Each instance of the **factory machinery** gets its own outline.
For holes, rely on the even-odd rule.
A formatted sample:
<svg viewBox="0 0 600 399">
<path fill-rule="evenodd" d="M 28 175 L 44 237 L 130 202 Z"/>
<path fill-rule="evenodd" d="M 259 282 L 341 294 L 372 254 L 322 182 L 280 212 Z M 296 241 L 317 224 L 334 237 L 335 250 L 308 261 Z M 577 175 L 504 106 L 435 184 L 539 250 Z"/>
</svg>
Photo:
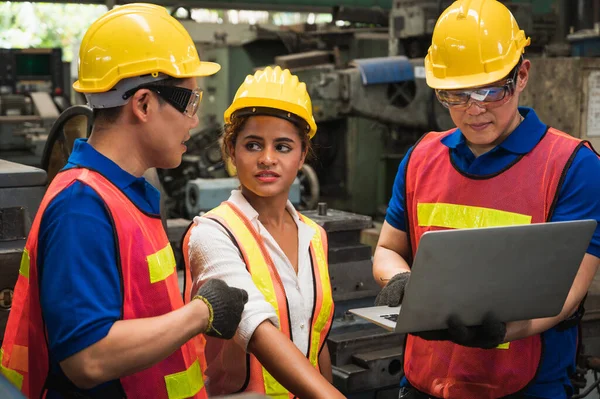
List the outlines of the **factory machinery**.
<svg viewBox="0 0 600 399">
<path fill-rule="evenodd" d="M 200 109 L 203 130 L 192 138 L 194 150 L 188 151 L 181 166 L 174 170 L 159 172 L 169 198 L 169 216 L 187 218 L 208 207 L 196 195 L 203 188 L 215 184 L 224 185 L 223 181 L 210 182 L 196 179 L 227 178 L 217 140 L 221 126 L 223 113 L 233 98 L 235 91 L 247 74 L 260 67 L 276 64 L 289 69 L 307 84 L 313 103 L 314 116 L 318 125 L 318 133 L 313 140 L 315 157 L 308 160 L 308 167 L 299 175 L 300 207 L 313 210 L 319 199 L 328 202 L 330 207 L 381 218 L 384 213 L 398 165 L 408 148 L 426 131 L 445 129 L 453 127 L 447 111 L 437 101 L 433 92 L 425 84 L 423 60 L 437 16 L 451 1 L 394 0 L 390 10 L 341 6 L 334 9 L 333 19 L 349 21 L 350 26 L 343 28 L 330 27 L 318 29 L 308 25 L 289 30 L 268 26 L 212 26 L 188 20 L 181 21 L 196 43 L 202 58 L 222 64 L 220 73 L 200 80 L 206 94 Z M 533 31 L 534 44 L 533 51 L 541 51 L 551 40 L 557 28 L 555 14 L 533 8 L 532 2 L 505 2 L 528 33 Z"/>
<path fill-rule="evenodd" d="M 200 113 L 202 124 L 194 134 L 180 167 L 173 170 L 149 171 L 149 178 L 164 194 L 163 215 L 172 245 L 177 252 L 182 233 L 193 216 L 211 208 L 227 197 L 238 182 L 227 171 L 220 152 L 218 140 L 222 115 L 246 74 L 259 67 L 274 64 L 289 68 L 308 86 L 319 131 L 313 142 L 315 156 L 299 176 L 290 195 L 293 202 L 327 231 L 329 239 L 329 265 L 336 312 L 328 344 L 332 360 L 335 385 L 349 398 L 397 398 L 399 381 L 402 374 L 402 349 L 404 337 L 350 316 L 347 309 L 372 305 L 379 289 L 372 276 L 372 248 L 364 243 L 360 235 L 384 214 L 399 163 L 407 150 L 424 132 L 452 128 L 447 110 L 440 106 L 424 78 L 423 52 L 444 2 L 395 0 L 390 11 L 337 8 L 335 18 L 352 21 L 353 25 L 344 29 L 286 31 L 272 27 L 240 26 L 209 26 L 188 20 L 182 22 L 196 42 L 202 58 L 220 63 L 223 68 L 218 74 L 201 80 L 205 93 Z M 533 65 L 528 88 L 522 96 L 522 104 L 534 107 L 543 120 L 555 127 L 592 142 L 600 149 L 600 133 L 596 119 L 600 113 L 600 58 L 540 57 L 535 54 L 553 43 L 557 20 L 551 15 L 536 13 L 530 3 L 510 3 L 511 8 L 522 26 L 536 38 L 530 55 Z M 42 170 L 4 161 L 0 166 L 0 265 L 0 330 L 6 321 L 25 237 L 47 183 L 64 164 L 76 137 L 85 137 L 91 129 L 91 111 L 82 105 L 69 108 L 55 121 L 41 158 Z M 585 381 L 587 370 L 600 370 L 600 277 L 590 289 L 582 331 L 583 352 L 579 359 L 580 368 L 573 379 L 582 397 L 593 385 Z"/>
<path fill-rule="evenodd" d="M 66 70 L 62 60 L 62 49 L 0 49 L 0 158 L 32 166 L 41 167 L 41 158 L 49 130 L 58 117 L 60 113 L 70 106 L 66 85 L 65 74 Z"/>
</svg>

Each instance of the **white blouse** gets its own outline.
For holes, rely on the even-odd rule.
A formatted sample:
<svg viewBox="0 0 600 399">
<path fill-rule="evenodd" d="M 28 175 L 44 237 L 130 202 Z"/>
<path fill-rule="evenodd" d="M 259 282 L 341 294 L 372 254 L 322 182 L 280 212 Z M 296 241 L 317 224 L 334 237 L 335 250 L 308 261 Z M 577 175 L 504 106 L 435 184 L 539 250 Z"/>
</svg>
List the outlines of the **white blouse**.
<svg viewBox="0 0 600 399">
<path fill-rule="evenodd" d="M 278 325 L 275 311 L 254 284 L 243 260 L 241 253 L 232 241 L 224 228 L 219 224 L 206 218 L 195 217 L 195 225 L 192 230 L 189 245 L 189 257 L 192 264 L 201 266 L 193 277 L 192 293 L 196 291 L 203 281 L 214 278 L 221 279 L 231 286 L 246 289 L 249 298 L 244 310 L 234 341 L 244 352 L 256 328 L 265 320 L 270 320 L 274 325 Z M 309 336 L 314 300 L 312 269 L 309 247 L 311 239 L 317 232 L 300 220 L 292 204 L 288 201 L 286 207 L 296 223 L 298 230 L 298 274 L 276 241 L 258 219 L 258 214 L 245 198 L 239 190 L 233 190 L 229 199 L 250 221 L 263 240 L 283 283 L 288 303 L 293 341 L 301 352 L 306 356 L 309 345 Z"/>
</svg>

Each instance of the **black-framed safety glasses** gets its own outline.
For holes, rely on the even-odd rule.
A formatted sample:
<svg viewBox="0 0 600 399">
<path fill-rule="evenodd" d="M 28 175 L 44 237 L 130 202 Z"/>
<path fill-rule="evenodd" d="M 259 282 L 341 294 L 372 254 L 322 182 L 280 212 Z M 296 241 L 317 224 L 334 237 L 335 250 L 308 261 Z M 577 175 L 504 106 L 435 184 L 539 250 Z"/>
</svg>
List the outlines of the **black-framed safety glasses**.
<svg viewBox="0 0 600 399">
<path fill-rule="evenodd" d="M 154 92 L 180 112 L 189 117 L 193 118 L 197 112 L 200 103 L 202 99 L 202 90 L 198 88 L 191 90 L 183 87 L 162 85 L 158 84 L 146 84 L 134 88 L 126 92 L 123 96 L 124 100 L 134 95 L 137 90 L 143 89 L 147 89 Z"/>
<path fill-rule="evenodd" d="M 456 90 L 436 90 L 436 95 L 441 104 L 447 108 L 467 108 L 471 100 L 484 105 L 486 107 L 490 107 L 499 106 L 505 103 L 510 97 L 514 93 L 516 85 L 518 73 L 522 62 L 519 62 L 512 72 L 502 85 L 494 85 L 472 89 Z"/>
</svg>

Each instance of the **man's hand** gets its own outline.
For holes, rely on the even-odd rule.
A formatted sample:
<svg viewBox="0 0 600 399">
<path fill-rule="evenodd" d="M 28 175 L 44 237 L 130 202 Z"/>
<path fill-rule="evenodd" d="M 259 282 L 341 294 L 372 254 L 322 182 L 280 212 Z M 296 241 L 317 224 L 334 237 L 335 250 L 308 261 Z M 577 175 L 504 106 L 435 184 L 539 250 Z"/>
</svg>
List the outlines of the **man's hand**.
<svg viewBox="0 0 600 399">
<path fill-rule="evenodd" d="M 411 334 L 426 340 L 448 340 L 460 345 L 470 347 L 486 349 L 492 349 L 504 342 L 506 334 L 506 324 L 497 320 L 493 314 L 490 313 L 485 316 L 481 325 L 470 327 L 465 326 L 458 316 L 454 315 L 449 317 L 447 323 L 449 329 L 443 330 L 418 332 Z"/>
<path fill-rule="evenodd" d="M 492 349 L 504 342 L 506 331 L 506 324 L 496 319 L 494 315 L 490 313 L 485 316 L 481 325 L 473 327 L 466 327 L 457 316 L 451 316 L 448 321 L 448 330 L 452 341 L 460 345 L 485 349 Z"/>
<path fill-rule="evenodd" d="M 225 282 L 217 279 L 212 279 L 203 284 L 194 297 L 194 299 L 200 299 L 207 305 L 209 312 L 209 320 L 205 334 L 214 337 L 226 339 L 231 339 L 235 333 L 241 318 L 245 303 L 248 301 L 248 293 L 244 290 L 228 286 Z"/>
<path fill-rule="evenodd" d="M 377 296 L 375 302 L 375 306 L 398 306 L 402 303 L 405 288 L 410 276 L 410 272 L 405 272 L 394 275 L 390 280 Z"/>
</svg>

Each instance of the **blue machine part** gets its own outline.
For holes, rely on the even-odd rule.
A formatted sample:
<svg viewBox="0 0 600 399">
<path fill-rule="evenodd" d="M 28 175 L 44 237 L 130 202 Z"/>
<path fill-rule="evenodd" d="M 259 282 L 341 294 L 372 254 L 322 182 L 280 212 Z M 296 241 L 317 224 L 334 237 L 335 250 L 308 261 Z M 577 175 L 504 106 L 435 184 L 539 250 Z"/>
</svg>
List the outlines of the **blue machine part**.
<svg viewBox="0 0 600 399">
<path fill-rule="evenodd" d="M 189 181 L 186 186 L 186 191 L 185 206 L 189 217 L 193 217 L 197 215 L 201 212 L 206 212 L 216 207 L 229 198 L 231 191 L 239 188 L 240 184 L 238 178 L 232 177 L 230 178 L 220 178 L 208 179 L 200 178 Z M 295 205 L 300 204 L 300 180 L 296 178 L 290 190 L 289 197 L 290 201 Z"/>
<path fill-rule="evenodd" d="M 384 57 L 361 59 L 353 60 L 352 64 L 356 66 L 360 71 L 363 85 L 367 85 L 393 83 L 414 80 L 415 76 L 414 69 L 408 58 L 404 56 L 394 56 L 392 57 Z"/>
<path fill-rule="evenodd" d="M 573 35 L 573 37 L 567 37 L 571 45 L 571 56 L 576 57 L 596 57 L 600 56 L 600 35 L 583 35 L 577 36 Z"/>
</svg>

